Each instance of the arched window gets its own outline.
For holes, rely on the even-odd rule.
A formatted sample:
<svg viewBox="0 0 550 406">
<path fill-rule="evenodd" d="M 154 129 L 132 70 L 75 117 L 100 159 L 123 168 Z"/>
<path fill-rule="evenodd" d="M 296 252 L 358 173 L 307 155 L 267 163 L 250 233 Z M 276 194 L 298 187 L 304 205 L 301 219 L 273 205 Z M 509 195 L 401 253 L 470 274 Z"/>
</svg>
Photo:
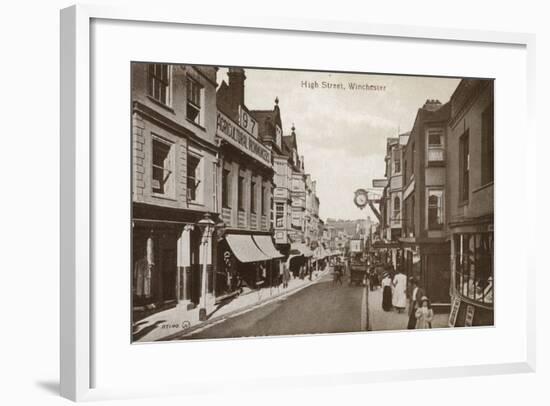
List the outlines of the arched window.
<svg viewBox="0 0 550 406">
<path fill-rule="evenodd" d="M 399 220 L 400 218 L 401 207 L 400 200 L 400 199 L 397 195 L 394 199 L 394 208 L 393 212 L 394 212 L 393 218 L 396 220 Z"/>
</svg>

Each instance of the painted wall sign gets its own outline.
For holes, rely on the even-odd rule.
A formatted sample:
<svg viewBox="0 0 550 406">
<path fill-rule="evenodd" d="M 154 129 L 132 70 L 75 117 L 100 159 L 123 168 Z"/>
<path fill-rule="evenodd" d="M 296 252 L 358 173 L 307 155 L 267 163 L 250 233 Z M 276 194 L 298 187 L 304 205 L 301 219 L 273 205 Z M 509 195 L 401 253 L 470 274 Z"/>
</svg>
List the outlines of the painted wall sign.
<svg viewBox="0 0 550 406">
<path fill-rule="evenodd" d="M 239 105 L 239 123 L 241 127 L 251 134 L 256 138 L 258 138 L 258 124 L 256 120 L 245 110 Z"/>
<path fill-rule="evenodd" d="M 268 166 L 271 166 L 271 152 L 258 141 L 250 134 L 228 117 L 219 111 L 217 114 L 217 120 L 216 135 L 242 150 L 255 159 Z"/>
</svg>

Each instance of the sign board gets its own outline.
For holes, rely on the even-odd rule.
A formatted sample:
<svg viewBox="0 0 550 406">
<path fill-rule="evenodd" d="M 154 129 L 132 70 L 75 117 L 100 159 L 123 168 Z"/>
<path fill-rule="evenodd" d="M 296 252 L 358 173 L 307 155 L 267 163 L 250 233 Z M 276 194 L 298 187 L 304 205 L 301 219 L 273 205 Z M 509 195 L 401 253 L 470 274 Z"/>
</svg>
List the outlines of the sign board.
<svg viewBox="0 0 550 406">
<path fill-rule="evenodd" d="M 376 188 L 383 188 L 387 186 L 388 182 L 388 180 L 386 179 L 373 179 L 372 182 L 373 187 Z"/>
<path fill-rule="evenodd" d="M 239 123 L 241 127 L 256 138 L 258 138 L 258 124 L 256 120 L 245 110 L 239 105 Z"/>
<path fill-rule="evenodd" d="M 449 317 L 449 327 L 454 327 L 456 323 L 457 316 L 461 301 L 458 297 L 454 297 Z"/>
<path fill-rule="evenodd" d="M 470 327 L 473 325 L 473 321 L 475 312 L 475 307 L 471 305 L 468 305 L 466 310 L 465 327 Z"/>
<path fill-rule="evenodd" d="M 350 252 L 357 253 L 362 252 L 362 240 L 350 240 Z"/>
<path fill-rule="evenodd" d="M 270 167 L 271 167 L 271 152 L 251 135 L 251 134 L 241 127 L 228 117 L 222 113 L 218 111 L 216 125 L 216 135 L 244 152 L 258 161 Z"/>
</svg>

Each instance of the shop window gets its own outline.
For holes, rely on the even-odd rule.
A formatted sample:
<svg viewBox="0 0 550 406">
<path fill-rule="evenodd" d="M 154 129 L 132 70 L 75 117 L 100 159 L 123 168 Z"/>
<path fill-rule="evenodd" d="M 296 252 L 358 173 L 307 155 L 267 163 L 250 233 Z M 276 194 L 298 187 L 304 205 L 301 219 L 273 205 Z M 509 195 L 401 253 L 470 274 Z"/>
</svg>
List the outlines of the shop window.
<svg viewBox="0 0 550 406">
<path fill-rule="evenodd" d="M 279 228 L 283 228 L 284 226 L 284 203 L 276 203 L 275 209 L 275 213 L 276 227 Z"/>
<path fill-rule="evenodd" d="M 482 160 L 481 183 L 484 185 L 493 181 L 494 179 L 494 107 L 492 103 L 482 114 L 482 127 L 481 129 L 482 141 L 481 162 Z"/>
<path fill-rule="evenodd" d="M 459 183 L 459 196 L 461 201 L 468 201 L 469 197 L 469 176 L 470 164 L 469 141 L 469 132 L 468 130 L 460 137 L 459 144 L 459 168 L 460 174 Z"/>
<path fill-rule="evenodd" d="M 439 230 L 443 228 L 443 190 L 428 190 L 427 198 L 428 200 L 427 208 L 428 212 L 428 230 Z"/>
<path fill-rule="evenodd" d="M 174 186 L 173 149 L 172 144 L 153 137 L 152 144 L 152 189 L 153 193 L 173 197 L 174 193 Z"/>
<path fill-rule="evenodd" d="M 170 104 L 170 67 L 166 64 L 148 64 L 148 95 L 163 104 L 168 105 Z"/>
<path fill-rule="evenodd" d="M 222 174 L 222 206 L 225 208 L 230 208 L 230 199 L 231 193 L 230 186 L 231 188 L 230 179 L 230 171 L 225 169 L 223 169 Z"/>
<path fill-rule="evenodd" d="M 489 304 L 493 304 L 493 240 L 494 236 L 492 232 L 488 233 L 464 234 L 459 234 L 454 236 L 453 242 L 456 254 L 455 261 L 455 265 L 456 289 L 461 295 L 477 302 Z"/>
<path fill-rule="evenodd" d="M 187 113 L 187 119 L 199 125 L 203 125 L 202 114 L 201 115 L 203 95 L 202 97 L 203 90 L 202 86 L 196 81 L 190 78 L 187 78 Z"/>
<path fill-rule="evenodd" d="M 238 179 L 238 209 L 242 211 L 246 210 L 245 209 L 244 204 L 245 198 L 244 200 L 245 184 L 245 179 L 243 176 L 239 176 Z"/>
<path fill-rule="evenodd" d="M 201 158 L 196 156 L 192 154 L 187 154 L 187 196 L 189 201 L 194 202 L 200 201 L 200 192 L 199 194 L 201 183 L 201 173 L 200 168 Z"/>
</svg>

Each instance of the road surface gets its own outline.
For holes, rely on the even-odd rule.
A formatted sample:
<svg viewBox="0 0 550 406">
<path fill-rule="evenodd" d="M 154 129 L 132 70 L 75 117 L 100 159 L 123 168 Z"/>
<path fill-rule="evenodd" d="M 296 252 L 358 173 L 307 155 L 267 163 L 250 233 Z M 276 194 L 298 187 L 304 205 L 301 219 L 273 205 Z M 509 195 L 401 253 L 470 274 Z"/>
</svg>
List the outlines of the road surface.
<svg viewBox="0 0 550 406">
<path fill-rule="evenodd" d="M 355 332 L 366 330 L 366 289 L 361 286 L 348 286 L 346 277 L 342 285 L 333 283 L 332 275 L 329 273 L 310 285 L 297 292 L 236 316 L 228 318 L 211 326 L 185 337 L 187 339 L 201 339 L 305 334 Z"/>
</svg>

